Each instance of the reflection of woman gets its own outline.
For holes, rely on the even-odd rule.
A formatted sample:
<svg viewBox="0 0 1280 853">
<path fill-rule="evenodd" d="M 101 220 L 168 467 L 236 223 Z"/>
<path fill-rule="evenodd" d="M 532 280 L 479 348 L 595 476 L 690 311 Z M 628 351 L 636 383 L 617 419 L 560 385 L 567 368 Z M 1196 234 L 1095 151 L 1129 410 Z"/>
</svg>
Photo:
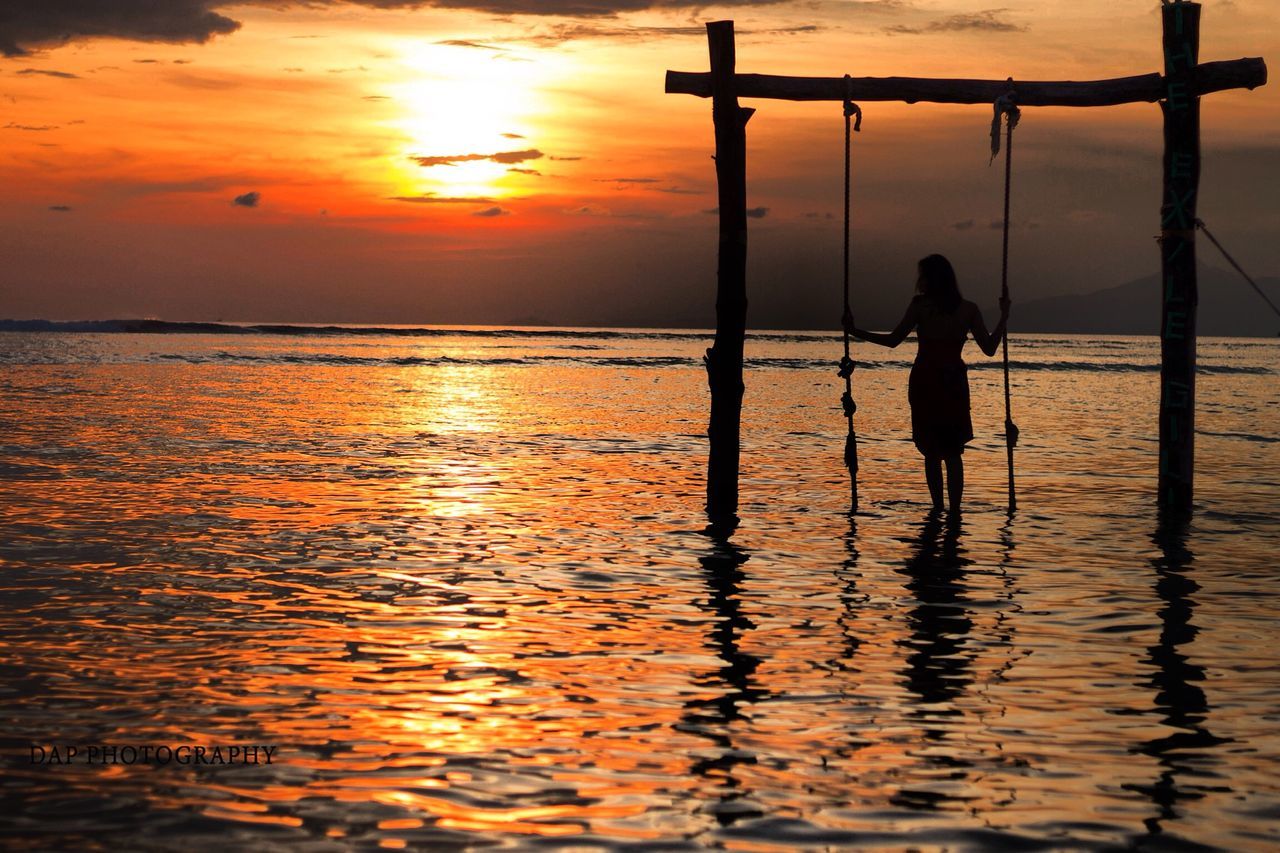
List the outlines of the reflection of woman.
<svg viewBox="0 0 1280 853">
<path fill-rule="evenodd" d="M 911 411 L 913 440 L 925 460 L 926 478 L 935 510 L 943 507 L 942 465 L 945 461 L 951 512 L 960 511 L 963 488 L 962 454 L 966 443 L 973 438 L 966 367 L 960 354 L 970 332 L 984 354 L 994 356 L 1005 333 L 1009 307 L 1008 298 L 1001 298 L 1001 317 L 993 333 L 988 333 L 977 305 L 962 298 L 952 266 L 944 256 L 933 253 L 918 263 L 917 293 L 897 327 L 891 333 L 875 333 L 856 328 L 851 314 L 846 312 L 842 322 L 850 335 L 888 347 L 897 347 L 913 329 L 917 329 L 918 353 L 909 378 L 909 400 Z"/>
</svg>

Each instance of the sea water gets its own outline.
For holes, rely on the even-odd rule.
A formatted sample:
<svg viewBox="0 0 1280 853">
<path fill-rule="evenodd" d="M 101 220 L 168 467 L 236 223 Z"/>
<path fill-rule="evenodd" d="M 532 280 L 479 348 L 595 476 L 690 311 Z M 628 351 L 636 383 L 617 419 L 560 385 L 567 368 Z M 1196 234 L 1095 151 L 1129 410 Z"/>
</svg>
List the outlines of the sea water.
<svg viewBox="0 0 1280 853">
<path fill-rule="evenodd" d="M 912 342 L 895 351 L 855 344 L 861 505 L 850 515 L 835 337 L 771 332 L 748 339 L 739 529 L 728 539 L 707 534 L 703 508 L 708 394 L 701 358 L 710 336 L 687 331 L 286 328 L 189 334 L 0 334 L 0 700 L 0 832 L 12 847 L 574 849 L 1274 849 L 1280 842 L 1280 667 L 1276 667 L 1280 529 L 1280 343 L 1264 339 L 1200 340 L 1195 512 L 1185 529 L 1159 526 L 1156 515 L 1158 340 L 1017 335 L 1011 348 L 1019 510 L 1008 515 L 1000 367 L 968 347 L 976 438 L 966 453 L 966 511 L 960 520 L 932 517 L 905 401 Z M 271 762 L 125 761 L 124 747 L 228 749 L 271 746 Z"/>
</svg>

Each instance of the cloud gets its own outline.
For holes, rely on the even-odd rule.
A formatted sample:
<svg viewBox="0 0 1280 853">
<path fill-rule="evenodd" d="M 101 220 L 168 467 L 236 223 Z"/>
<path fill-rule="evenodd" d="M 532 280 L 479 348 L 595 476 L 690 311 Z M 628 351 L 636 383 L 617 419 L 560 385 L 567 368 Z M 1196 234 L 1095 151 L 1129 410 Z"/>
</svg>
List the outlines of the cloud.
<svg viewBox="0 0 1280 853">
<path fill-rule="evenodd" d="M 535 169 L 515 167 L 511 167 L 506 170 L 510 173 L 515 173 L 533 176 L 542 176 L 541 172 Z"/>
<path fill-rule="evenodd" d="M 460 39 L 449 39 L 435 42 L 439 45 L 460 47 L 485 50 L 497 52 L 502 52 L 505 48 L 476 41 Z"/>
<path fill-rule="evenodd" d="M 39 0 L 39 2 L 7 2 L 4 15 L 0 19 L 0 52 L 7 56 L 26 55 L 34 49 L 59 46 L 79 39 L 104 36 L 154 42 L 205 42 L 214 35 L 230 33 L 239 28 L 239 23 L 213 11 L 213 7 L 231 4 L 214 0 L 112 0 L 108 3 L 100 0 Z"/>
<path fill-rule="evenodd" d="M 409 158 L 423 167 L 447 165 L 451 166 L 461 162 L 488 161 L 509 165 L 542 158 L 544 153 L 536 149 L 502 152 L 491 154 L 470 154 L 435 156 L 414 156 Z"/>
<path fill-rule="evenodd" d="M 4 126 L 4 129 L 9 129 L 35 132 L 50 131 L 58 129 L 58 126 L 50 125 L 23 125 L 11 122 Z"/>
<path fill-rule="evenodd" d="M 486 218 L 510 215 L 510 211 L 509 211 L 497 206 L 493 206 L 473 213 L 473 216 Z"/>
<path fill-rule="evenodd" d="M 762 206 L 761 207 L 749 208 L 745 211 L 747 217 L 757 219 L 764 219 L 767 215 L 770 208 Z M 715 215 L 719 214 L 719 208 L 706 209 L 702 211 L 704 214 Z"/>
<path fill-rule="evenodd" d="M 62 212 L 68 212 L 72 210 L 71 206 L 65 205 L 52 205 L 47 208 L 51 211 Z"/>
<path fill-rule="evenodd" d="M 54 70 L 50 70 L 29 68 L 25 68 L 17 72 L 20 75 L 41 75 L 66 79 L 80 79 L 79 76 L 73 73 Z M 4 45 L 1 40 L 0 45 Z"/>
<path fill-rule="evenodd" d="M 959 221 L 951 224 L 949 227 L 955 230 L 968 230 L 973 228 L 975 224 L 974 219 L 966 219 L 968 220 Z M 998 222 L 996 227 L 1000 227 Z"/>
<path fill-rule="evenodd" d="M 245 4 L 243 0 L 31 0 L 27 2 L 6 1 L 0 20 L 0 54 L 17 57 L 38 49 L 55 47 L 88 38 L 111 37 L 138 41 L 176 43 L 204 43 L 216 36 L 234 33 L 242 24 L 218 11 Z M 462 10 L 499 15 L 560 16 L 609 18 L 624 12 L 700 8 L 706 4 L 700 0 L 309 0 L 308 6 L 347 3 L 382 9 L 432 8 Z M 778 0 L 722 0 L 719 6 L 747 6 L 768 5 Z M 287 6 L 286 0 L 259 0 L 258 5 Z"/>
<path fill-rule="evenodd" d="M 586 158 L 579 156 L 549 156 L 549 159 L 553 161 L 560 161 L 564 162 L 573 161 L 580 161 Z"/>
<path fill-rule="evenodd" d="M 362 100 L 371 101 L 383 101 L 390 100 L 389 96 L 381 95 L 367 95 L 362 97 Z"/>
<path fill-rule="evenodd" d="M 236 206 L 249 207 L 257 207 L 262 195 L 256 191 L 251 191 L 237 196 L 233 199 L 232 204 Z"/>
<path fill-rule="evenodd" d="M 931 22 L 923 27 L 915 27 L 903 25 L 894 25 L 885 28 L 885 32 L 891 34 L 915 34 L 969 31 L 1002 32 L 1025 32 L 1029 28 L 1001 19 L 1002 15 L 1011 10 L 1003 8 L 998 8 L 969 13 L 953 15 L 947 18 Z"/>
<path fill-rule="evenodd" d="M 643 177 L 620 177 L 616 178 L 606 178 L 596 179 L 596 182 L 638 185 L 659 183 L 658 179 Z"/>
<path fill-rule="evenodd" d="M 572 41 L 592 39 L 627 39 L 648 41 L 666 37 L 706 37 L 706 28 L 700 25 L 670 26 L 637 26 L 607 25 L 588 23 L 573 23 L 554 26 L 543 32 L 512 40 L 539 45 L 557 45 Z M 737 36 L 771 36 L 805 34 L 819 31 L 825 28 L 815 25 L 801 25 L 768 29 L 756 29 L 744 28 L 734 30 Z M 679 4 L 675 3 L 664 3 L 659 5 L 671 7 Z"/>
<path fill-rule="evenodd" d="M 505 132 L 501 134 L 504 138 L 513 139 L 522 139 L 526 138 L 523 134 L 509 132 Z"/>
<path fill-rule="evenodd" d="M 491 204 L 493 200 L 487 197 L 447 197 L 437 196 L 431 193 L 418 196 L 403 196 L 387 197 L 391 200 L 421 204 L 446 204 L 459 203 L 482 204 Z"/>
</svg>

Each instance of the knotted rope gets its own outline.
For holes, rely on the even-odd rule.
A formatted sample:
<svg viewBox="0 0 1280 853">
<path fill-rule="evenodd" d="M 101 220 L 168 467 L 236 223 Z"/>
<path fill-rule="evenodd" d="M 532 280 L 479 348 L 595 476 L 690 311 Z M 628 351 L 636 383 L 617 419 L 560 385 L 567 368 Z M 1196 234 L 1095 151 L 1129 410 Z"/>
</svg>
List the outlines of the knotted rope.
<svg viewBox="0 0 1280 853">
<path fill-rule="evenodd" d="M 1013 131 L 1020 118 L 1020 112 L 1015 102 L 1015 95 L 1010 77 L 1010 90 L 995 101 L 991 133 L 991 161 L 1000 151 L 1000 128 L 1002 116 L 1007 117 L 1006 126 L 1004 205 L 1001 283 L 1001 300 L 1003 305 L 1009 299 L 1008 276 L 1011 182 L 1011 163 Z M 1016 509 L 1016 497 L 1014 471 L 1014 448 L 1018 441 L 1019 431 L 1011 416 L 1011 400 L 1008 351 L 1008 332 L 1007 327 L 1002 338 L 1003 373 L 1005 410 L 1005 428 L 1008 474 L 1008 512 L 1013 513 Z"/>
<path fill-rule="evenodd" d="M 850 237 L 851 225 L 850 208 L 851 186 L 851 132 L 860 132 L 862 113 L 860 107 L 849 98 L 851 79 L 846 73 L 846 97 L 844 101 L 845 154 L 844 170 L 843 299 L 843 316 L 850 316 Z M 850 473 L 851 491 L 851 511 L 857 511 L 857 442 L 853 419 L 857 407 L 852 396 L 852 375 L 855 365 L 850 355 L 850 335 L 847 327 L 843 332 L 843 354 L 838 372 L 844 381 L 844 391 L 841 401 L 848 428 L 844 453 L 844 462 Z"/>
</svg>

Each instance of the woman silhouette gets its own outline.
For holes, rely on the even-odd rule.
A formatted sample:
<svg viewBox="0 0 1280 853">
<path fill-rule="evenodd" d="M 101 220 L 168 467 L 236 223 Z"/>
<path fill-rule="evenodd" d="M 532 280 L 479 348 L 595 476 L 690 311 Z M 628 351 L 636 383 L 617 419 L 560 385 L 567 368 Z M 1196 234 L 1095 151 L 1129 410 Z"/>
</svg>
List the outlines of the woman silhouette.
<svg viewBox="0 0 1280 853">
<path fill-rule="evenodd" d="M 978 307 L 961 296 L 951 262 L 937 253 L 923 258 L 918 265 L 917 293 L 897 327 L 887 334 L 858 329 L 847 309 L 842 322 L 849 335 L 884 346 L 897 347 L 913 329 L 917 330 L 918 352 L 909 377 L 909 402 L 911 410 L 913 441 L 925 460 L 925 474 L 935 511 L 943 509 L 943 483 L 942 466 L 945 461 L 949 502 L 952 513 L 960 512 L 964 481 L 962 454 L 966 443 L 973 439 L 967 369 L 960 354 L 970 332 L 984 354 L 994 356 L 1005 334 L 1010 303 L 1007 297 L 1000 300 L 1001 317 L 993 333 L 988 332 Z"/>
</svg>

